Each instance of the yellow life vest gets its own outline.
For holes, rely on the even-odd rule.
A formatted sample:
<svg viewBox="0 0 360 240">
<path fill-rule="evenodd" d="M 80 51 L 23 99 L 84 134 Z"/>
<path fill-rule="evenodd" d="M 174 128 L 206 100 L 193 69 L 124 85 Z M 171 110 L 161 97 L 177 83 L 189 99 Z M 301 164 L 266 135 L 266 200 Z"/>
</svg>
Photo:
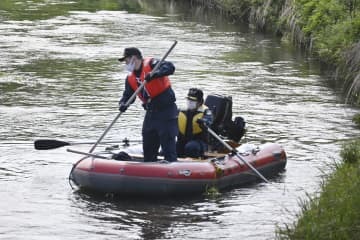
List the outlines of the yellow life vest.
<svg viewBox="0 0 360 240">
<path fill-rule="evenodd" d="M 181 111 L 179 112 L 178 121 L 178 125 L 180 134 L 185 135 L 186 133 L 186 128 L 188 120 L 190 120 L 192 123 L 192 134 L 195 135 L 200 133 L 204 130 L 202 130 L 197 122 L 197 120 L 202 118 L 204 114 L 205 109 L 204 107 L 200 107 L 197 111 L 197 112 L 193 117 L 192 119 L 187 119 L 186 113 L 185 112 L 187 111 Z"/>
</svg>

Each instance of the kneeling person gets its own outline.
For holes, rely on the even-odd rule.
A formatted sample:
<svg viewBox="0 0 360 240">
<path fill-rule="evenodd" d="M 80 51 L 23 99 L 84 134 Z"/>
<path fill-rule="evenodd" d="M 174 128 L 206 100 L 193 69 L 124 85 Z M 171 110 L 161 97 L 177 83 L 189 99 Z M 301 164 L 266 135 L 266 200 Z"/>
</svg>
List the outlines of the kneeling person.
<svg viewBox="0 0 360 240">
<path fill-rule="evenodd" d="M 187 97 L 187 110 L 180 110 L 178 120 L 179 129 L 179 133 L 177 141 L 177 151 L 178 157 L 191 157 L 196 158 L 203 157 L 204 153 L 207 149 L 208 135 L 203 125 L 210 125 L 212 121 L 212 114 L 210 110 L 203 104 L 204 102 L 203 94 L 202 90 L 195 88 L 190 88 Z"/>
</svg>

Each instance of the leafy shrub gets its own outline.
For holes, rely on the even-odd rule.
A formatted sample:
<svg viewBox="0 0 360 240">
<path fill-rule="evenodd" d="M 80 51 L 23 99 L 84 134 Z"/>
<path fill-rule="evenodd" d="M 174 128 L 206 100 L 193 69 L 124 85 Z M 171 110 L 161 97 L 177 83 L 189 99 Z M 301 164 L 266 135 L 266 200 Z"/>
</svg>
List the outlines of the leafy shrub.
<svg viewBox="0 0 360 240">
<path fill-rule="evenodd" d="M 340 154 L 343 159 L 344 162 L 347 163 L 356 163 L 360 162 L 360 139 L 344 144 Z"/>
</svg>

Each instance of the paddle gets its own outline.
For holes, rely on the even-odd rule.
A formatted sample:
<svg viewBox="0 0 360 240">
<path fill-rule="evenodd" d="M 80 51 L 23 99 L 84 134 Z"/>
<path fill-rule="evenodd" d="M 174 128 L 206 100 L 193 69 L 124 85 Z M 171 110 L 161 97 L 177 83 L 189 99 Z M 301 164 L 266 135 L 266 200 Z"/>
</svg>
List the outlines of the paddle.
<svg viewBox="0 0 360 240">
<path fill-rule="evenodd" d="M 102 135 L 101 135 L 97 141 L 92 147 L 89 152 L 90 153 L 92 153 L 96 147 L 102 140 L 113 125 L 119 118 L 122 114 L 122 112 L 119 112 L 115 118 L 105 130 Z M 156 65 L 152 70 L 150 74 L 151 74 L 157 70 L 160 66 L 160 65 L 166 58 L 177 44 L 177 43 L 176 39 L 170 48 L 162 58 Z M 131 104 L 136 97 L 139 92 L 143 89 L 146 83 L 146 81 L 144 81 L 137 89 L 124 105 L 128 107 Z"/>
<path fill-rule="evenodd" d="M 257 176 L 261 178 L 261 179 L 267 183 L 269 183 L 269 181 L 258 171 L 249 163 L 242 157 L 236 149 L 232 147 L 218 136 L 212 129 L 204 124 L 204 125 L 209 133 L 213 136 L 219 141 L 230 151 L 234 154 L 243 162 L 254 172 L 255 172 Z"/>
<path fill-rule="evenodd" d="M 57 140 L 47 139 L 39 139 L 34 141 L 34 146 L 36 150 L 46 150 L 53 149 L 65 146 L 76 145 L 89 144 L 93 144 L 96 142 L 69 142 Z M 143 142 L 140 140 L 131 140 L 126 138 L 121 141 L 111 141 L 101 142 L 105 144 L 112 143 L 118 143 L 123 142 L 124 144 L 124 146 L 129 146 L 129 143 L 132 142 Z"/>
</svg>

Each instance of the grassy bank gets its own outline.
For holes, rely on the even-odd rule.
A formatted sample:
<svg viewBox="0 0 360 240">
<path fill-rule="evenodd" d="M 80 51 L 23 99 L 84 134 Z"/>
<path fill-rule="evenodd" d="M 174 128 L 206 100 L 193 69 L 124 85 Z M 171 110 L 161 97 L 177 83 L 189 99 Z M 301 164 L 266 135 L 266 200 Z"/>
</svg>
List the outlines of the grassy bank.
<svg viewBox="0 0 360 240">
<path fill-rule="evenodd" d="M 336 85 L 343 88 L 347 101 L 355 104 L 360 105 L 360 0 L 355 0 L 191 0 L 206 7 L 212 8 L 235 21 L 247 22 L 252 27 L 263 32 L 271 32 L 293 43 L 318 58 L 324 68 L 323 73 L 331 77 Z M 301 239 L 318 240 L 359 239 L 360 231 L 360 139 L 344 144 L 341 154 L 343 162 L 335 164 L 333 173 L 323 178 L 319 195 L 310 196 L 300 204 L 302 211 L 298 214 L 296 222 L 277 228 L 277 239 Z M 360 113 L 352 119 L 360 128 Z"/>
<path fill-rule="evenodd" d="M 360 233 L 360 143 L 360 139 L 345 145 L 341 153 L 344 162 L 340 164 L 334 164 L 335 171 L 324 179 L 321 185 L 321 196 L 311 197 L 307 200 L 301 203 L 302 211 L 298 216 L 298 220 L 294 223 L 278 229 L 277 234 L 277 239 L 300 239 L 304 240 L 311 239 L 324 240 L 355 239 L 359 239 Z"/>
<path fill-rule="evenodd" d="M 360 105 L 360 1 L 356 0 L 192 0 L 207 7 L 213 8 L 236 21 L 242 21 L 247 22 L 252 26 L 260 31 L 272 32 L 286 39 L 290 40 L 300 47 L 305 49 L 318 58 L 325 65 L 324 73 L 326 73 L 334 79 L 334 83 L 342 87 L 347 94 L 347 99 L 351 102 Z"/>
</svg>

